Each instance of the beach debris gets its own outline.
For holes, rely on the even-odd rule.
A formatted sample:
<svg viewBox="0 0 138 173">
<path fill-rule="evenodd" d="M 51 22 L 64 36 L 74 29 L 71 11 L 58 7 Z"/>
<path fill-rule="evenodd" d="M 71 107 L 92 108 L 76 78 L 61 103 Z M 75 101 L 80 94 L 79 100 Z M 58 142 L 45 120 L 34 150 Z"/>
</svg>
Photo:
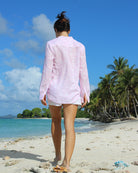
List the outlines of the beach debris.
<svg viewBox="0 0 138 173">
<path fill-rule="evenodd" d="M 136 149 L 132 148 L 129 148 L 129 151 L 134 151 Z"/>
<path fill-rule="evenodd" d="M 120 136 L 115 136 L 116 138 L 120 138 Z"/>
<path fill-rule="evenodd" d="M 81 132 L 77 132 L 77 134 L 83 134 Z"/>
<path fill-rule="evenodd" d="M 10 156 L 7 156 L 3 157 L 3 160 L 6 160 L 10 159 Z"/>
<path fill-rule="evenodd" d="M 138 166 L 138 161 L 134 161 L 132 162 L 130 163 L 137 166 Z"/>
<path fill-rule="evenodd" d="M 41 163 L 39 166 L 39 168 L 47 169 L 50 168 L 51 164 L 48 162 L 44 163 Z"/>
<path fill-rule="evenodd" d="M 34 146 L 30 146 L 29 148 L 36 148 Z"/>
<path fill-rule="evenodd" d="M 19 138 L 13 141 L 15 142 L 15 143 L 20 141 L 24 139 L 23 138 Z"/>
<path fill-rule="evenodd" d="M 7 166 L 11 166 L 16 164 L 20 162 L 19 160 L 12 160 L 10 161 L 5 163 L 6 168 Z"/>
<path fill-rule="evenodd" d="M 92 150 L 90 148 L 86 148 L 86 150 Z"/>
<path fill-rule="evenodd" d="M 24 138 L 18 138 L 13 141 L 10 141 L 9 140 L 8 145 L 17 143 L 18 142 L 24 140 Z"/>
<path fill-rule="evenodd" d="M 114 161 L 114 166 L 116 166 L 116 169 L 124 169 L 124 168 L 129 166 L 129 165 L 122 161 L 116 161 L 115 163 Z"/>
<path fill-rule="evenodd" d="M 130 131 L 134 129 L 132 128 L 128 128 L 130 129 L 126 129 L 126 131 Z"/>
</svg>

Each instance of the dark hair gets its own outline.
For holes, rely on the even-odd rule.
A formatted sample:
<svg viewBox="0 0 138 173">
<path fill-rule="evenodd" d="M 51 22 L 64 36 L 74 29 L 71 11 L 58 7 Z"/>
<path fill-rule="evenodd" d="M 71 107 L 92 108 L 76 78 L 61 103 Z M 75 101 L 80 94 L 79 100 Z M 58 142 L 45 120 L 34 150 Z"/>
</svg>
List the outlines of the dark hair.
<svg viewBox="0 0 138 173">
<path fill-rule="evenodd" d="M 66 11 L 63 11 L 59 14 L 58 14 L 56 18 L 58 18 L 58 19 L 54 24 L 54 29 L 58 30 L 57 31 L 57 32 L 68 31 L 66 32 L 70 31 L 70 20 L 66 17 L 64 13 L 66 13 Z"/>
</svg>

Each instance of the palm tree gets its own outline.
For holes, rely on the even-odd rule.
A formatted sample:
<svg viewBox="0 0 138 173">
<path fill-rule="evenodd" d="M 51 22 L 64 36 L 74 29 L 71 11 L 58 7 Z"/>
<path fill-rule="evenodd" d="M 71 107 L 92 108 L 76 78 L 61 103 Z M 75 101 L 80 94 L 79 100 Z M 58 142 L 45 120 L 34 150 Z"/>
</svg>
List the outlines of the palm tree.
<svg viewBox="0 0 138 173">
<path fill-rule="evenodd" d="M 113 70 L 110 74 L 114 81 L 118 78 L 118 76 L 122 74 L 124 69 L 128 67 L 128 63 L 127 65 L 128 61 L 127 59 L 124 59 L 124 57 L 119 57 L 117 60 L 114 56 L 113 59 L 114 57 L 114 63 L 113 61 L 114 65 L 111 64 L 107 65 L 107 69 L 108 68 L 110 69 Z"/>
<path fill-rule="evenodd" d="M 130 68 L 128 64 L 128 60 L 123 57 L 119 57 L 117 60 L 114 56 L 114 60 L 113 64 L 108 65 L 107 67 L 113 70 L 112 71 L 112 72 L 108 74 L 104 77 L 100 77 L 101 80 L 99 84 L 98 83 L 98 88 L 91 93 L 91 97 L 90 102 L 87 106 L 87 108 L 91 114 L 95 116 L 94 117 L 98 115 L 100 121 L 100 117 L 102 121 L 103 117 L 111 119 L 121 117 L 133 115 L 135 115 L 135 117 L 138 117 L 138 112 L 137 114 L 138 108 L 138 69 L 134 69 L 135 64 L 131 67 Z M 115 115 L 114 117 L 113 113 L 114 111 Z"/>
<path fill-rule="evenodd" d="M 113 92 L 114 82 L 111 78 L 111 75 L 105 75 L 104 79 L 103 77 L 100 77 L 100 79 L 102 79 L 100 83 L 99 82 L 98 86 L 100 90 L 100 95 L 102 99 L 104 102 L 105 111 L 106 111 L 107 103 L 109 104 L 111 101 L 112 99 L 114 106 L 115 110 L 115 114 L 116 118 L 118 118 L 117 109 L 117 104 L 114 96 L 112 90 Z"/>
<path fill-rule="evenodd" d="M 134 66 L 130 67 L 132 68 L 126 68 L 123 73 L 123 75 L 122 73 L 118 79 L 118 84 L 116 86 L 116 92 L 119 97 L 120 97 L 120 101 L 124 103 L 125 106 L 126 104 L 127 112 L 128 117 L 130 117 L 130 101 L 134 102 L 133 103 L 136 117 L 137 117 L 137 111 L 134 98 L 136 99 L 137 94 L 135 92 L 137 89 L 138 85 L 136 83 L 138 80 L 133 80 L 136 79 L 138 77 L 137 73 L 137 69 L 133 69 Z"/>
<path fill-rule="evenodd" d="M 98 97 L 99 89 L 95 89 L 95 91 L 94 89 L 90 95 L 90 102 L 87 107 L 89 114 L 93 115 L 91 116 L 95 116 L 99 113 L 100 107 L 100 98 Z"/>
</svg>

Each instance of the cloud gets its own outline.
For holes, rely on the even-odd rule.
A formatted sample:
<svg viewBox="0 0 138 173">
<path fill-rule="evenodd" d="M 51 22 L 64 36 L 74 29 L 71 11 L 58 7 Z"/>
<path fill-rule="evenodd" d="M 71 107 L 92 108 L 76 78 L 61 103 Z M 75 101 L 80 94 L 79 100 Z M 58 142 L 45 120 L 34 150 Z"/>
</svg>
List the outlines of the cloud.
<svg viewBox="0 0 138 173">
<path fill-rule="evenodd" d="M 13 68 L 19 68 L 20 69 L 25 68 L 25 65 L 18 60 L 15 56 L 11 49 L 6 48 L 2 50 L 0 50 L 0 54 L 4 63 L 5 64 L 10 67 Z M 2 64 L 2 61 L 1 62 Z"/>
<path fill-rule="evenodd" d="M 21 31 L 18 33 L 17 34 L 18 37 L 23 38 L 30 38 L 32 35 L 32 33 L 28 31 L 22 30 L 24 31 Z"/>
<path fill-rule="evenodd" d="M 45 14 L 41 14 L 32 18 L 32 23 L 25 24 L 23 29 L 19 30 L 19 33 L 15 32 L 9 27 L 9 23 L 4 17 L 0 15 L 0 34 L 6 34 L 12 36 L 12 41 L 11 46 L 18 48 L 16 53 L 10 49 L 6 48 L 0 51 L 0 59 L 1 61 L 0 66 L 5 67 L 4 65 L 12 67 L 12 69 L 8 71 L 3 73 L 5 77 L 5 87 L 3 84 L 2 80 L 0 80 L 0 97 L 1 113 L 7 114 L 7 112 L 15 114 L 23 111 L 20 111 L 27 108 L 34 108 L 40 104 L 39 97 L 39 88 L 41 77 L 41 71 L 39 67 L 34 67 L 26 68 L 25 64 L 23 64 L 21 59 L 22 53 L 26 53 L 26 59 L 30 58 L 30 54 L 34 56 L 32 64 L 33 63 L 37 64 L 42 63 L 43 65 L 43 60 L 38 56 L 42 56 L 45 52 L 45 45 L 46 41 L 53 39 L 55 35 L 52 22 L 48 18 Z M 17 55 L 21 55 L 18 58 Z M 10 69 L 7 66 L 6 69 Z M 29 59 L 31 61 L 32 61 L 32 59 Z M 22 61 L 25 62 L 27 61 Z"/>
<path fill-rule="evenodd" d="M 36 36 L 40 39 L 46 41 L 44 40 L 49 40 L 55 38 L 55 35 L 52 22 L 50 21 L 46 15 L 42 14 L 41 14 L 38 16 L 33 18 L 33 26 L 32 28 L 35 36 Z"/>
<path fill-rule="evenodd" d="M 6 48 L 2 50 L 0 50 L 0 54 L 1 54 L 5 57 L 9 57 L 13 56 L 13 54 L 12 50 L 11 50 L 7 48 Z"/>
<path fill-rule="evenodd" d="M 28 39 L 30 40 L 25 41 L 21 40 L 23 41 L 19 41 L 15 43 L 16 49 L 17 47 L 19 51 L 20 50 L 26 53 L 30 53 L 40 55 L 44 52 L 44 45 L 40 45 L 40 43 L 34 40 Z"/>
<path fill-rule="evenodd" d="M 1 15 L 0 13 L 0 34 L 6 33 L 8 30 L 6 18 L 5 20 Z"/>
<path fill-rule="evenodd" d="M 32 20 L 32 24 L 33 25 L 29 26 L 30 30 L 24 30 L 20 31 L 17 35 L 19 36 L 19 41 L 18 41 L 14 44 L 17 49 L 26 53 L 30 53 L 34 55 L 42 55 L 44 53 L 45 49 L 45 42 L 54 38 L 55 38 L 55 35 L 52 22 L 50 21 L 46 15 L 42 14 L 39 15 L 33 18 Z"/>
<path fill-rule="evenodd" d="M 0 100 L 4 101 L 7 100 L 7 96 L 4 94 L 0 92 Z"/>
<path fill-rule="evenodd" d="M 12 100 L 20 101 L 31 102 L 31 101 L 33 102 L 38 101 L 39 97 L 39 88 L 41 77 L 41 75 L 40 68 L 36 67 L 31 67 L 27 69 L 14 69 L 10 71 L 5 72 L 5 77 L 7 81 L 11 84 L 11 88 L 9 92 L 10 92 L 10 96 Z"/>
<path fill-rule="evenodd" d="M 6 19 L 2 17 L 1 13 L 0 16 L 0 34 L 10 34 L 12 31 L 13 30 L 8 27 L 8 23 Z"/>
<path fill-rule="evenodd" d="M 4 94 L 0 92 L 0 100 L 4 100 L 3 101 L 7 100 L 7 96 Z"/>
<path fill-rule="evenodd" d="M 2 84 L 2 80 L 0 78 L 0 91 L 3 91 L 4 89 L 4 85 Z"/>
<path fill-rule="evenodd" d="M 5 64 L 12 68 L 17 69 L 23 69 L 27 66 L 25 64 L 21 63 L 18 59 L 14 58 L 10 59 L 9 61 L 5 61 Z"/>
<path fill-rule="evenodd" d="M 40 84 L 41 76 L 40 68 L 36 67 L 31 67 L 27 69 L 14 69 L 10 71 L 5 72 L 5 79 L 7 80 L 8 84 L 8 86 L 4 86 L 2 82 L 2 80 L 0 80 L 0 103 L 1 107 L 0 116 L 2 115 L 11 114 L 16 115 L 19 113 L 23 113 L 21 112 L 25 109 L 32 109 L 35 107 L 42 107 L 41 103 L 39 100 L 39 88 Z"/>
<path fill-rule="evenodd" d="M 1 78 L 0 81 L 0 100 L 7 100 L 7 96 L 4 94 L 4 90 L 5 88 L 3 84 Z"/>
</svg>

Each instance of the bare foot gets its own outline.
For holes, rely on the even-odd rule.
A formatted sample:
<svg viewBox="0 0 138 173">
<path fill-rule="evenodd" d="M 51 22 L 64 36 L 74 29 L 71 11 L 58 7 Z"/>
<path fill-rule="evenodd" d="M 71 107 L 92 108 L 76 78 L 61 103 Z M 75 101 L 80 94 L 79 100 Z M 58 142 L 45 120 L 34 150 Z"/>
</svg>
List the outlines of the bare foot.
<svg viewBox="0 0 138 173">
<path fill-rule="evenodd" d="M 66 164 L 64 160 L 60 166 L 62 166 L 66 168 L 67 170 L 67 172 L 71 172 L 69 165 Z"/>
<path fill-rule="evenodd" d="M 58 164 L 58 161 L 61 161 L 61 152 L 59 155 L 54 158 L 53 164 Z"/>
</svg>

